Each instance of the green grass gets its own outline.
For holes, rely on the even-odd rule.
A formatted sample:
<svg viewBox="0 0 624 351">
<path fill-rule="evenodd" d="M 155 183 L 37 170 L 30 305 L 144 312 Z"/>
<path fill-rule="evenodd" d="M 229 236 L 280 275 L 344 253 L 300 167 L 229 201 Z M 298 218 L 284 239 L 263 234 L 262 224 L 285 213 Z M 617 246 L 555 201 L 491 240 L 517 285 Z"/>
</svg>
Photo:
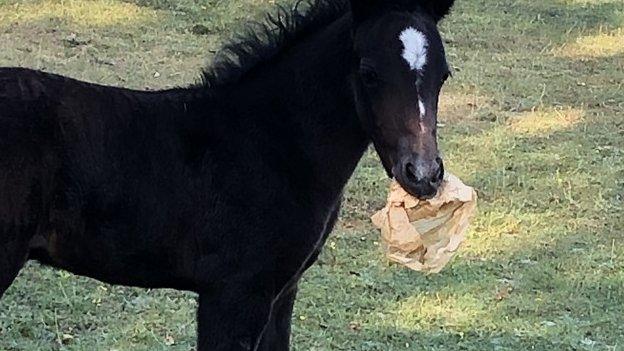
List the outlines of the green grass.
<svg viewBox="0 0 624 351">
<path fill-rule="evenodd" d="M 383 205 L 388 183 L 374 153 L 366 155 L 348 188 L 341 219 L 320 260 L 305 277 L 295 311 L 294 350 L 624 350 L 624 5 L 621 0 L 561 0 L 543 1 L 463 0 L 442 27 L 455 76 L 444 90 L 441 105 L 441 143 L 449 169 L 480 191 L 480 210 L 462 252 L 441 275 L 425 276 L 386 263 L 378 245 L 378 235 L 367 218 Z M 15 65 L 37 68 L 95 82 L 151 89 L 193 83 L 201 66 L 236 24 L 256 16 L 275 1 L 247 0 L 130 0 L 0 1 L 0 66 Z M 30 263 L 0 303 L 0 350 L 190 350 L 194 344 L 194 295 L 167 290 L 153 291 L 111 286 Z"/>
</svg>

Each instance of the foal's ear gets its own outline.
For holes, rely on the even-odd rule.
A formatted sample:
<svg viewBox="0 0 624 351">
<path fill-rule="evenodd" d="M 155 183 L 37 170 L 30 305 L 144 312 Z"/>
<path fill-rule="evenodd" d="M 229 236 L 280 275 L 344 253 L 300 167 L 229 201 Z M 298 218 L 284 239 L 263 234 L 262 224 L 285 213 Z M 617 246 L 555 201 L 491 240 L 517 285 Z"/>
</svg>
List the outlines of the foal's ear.
<svg viewBox="0 0 624 351">
<path fill-rule="evenodd" d="M 446 16 L 450 11 L 454 4 L 455 0 L 419 0 L 420 5 L 427 11 L 432 15 L 436 22 L 438 22 Z"/>
<path fill-rule="evenodd" d="M 363 21 L 376 12 L 381 8 L 381 4 L 384 0 L 350 0 L 351 9 L 353 18 L 357 23 Z"/>
</svg>

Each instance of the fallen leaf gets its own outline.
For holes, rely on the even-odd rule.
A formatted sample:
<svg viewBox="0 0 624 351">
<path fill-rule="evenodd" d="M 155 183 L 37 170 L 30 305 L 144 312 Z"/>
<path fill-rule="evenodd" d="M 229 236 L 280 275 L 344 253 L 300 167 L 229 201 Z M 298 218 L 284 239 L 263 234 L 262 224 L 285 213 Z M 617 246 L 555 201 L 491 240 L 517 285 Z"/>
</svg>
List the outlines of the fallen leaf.
<svg viewBox="0 0 624 351">
<path fill-rule="evenodd" d="M 501 301 L 509 297 L 509 296 L 513 290 L 513 287 L 508 285 L 502 288 L 496 293 L 495 298 L 496 301 Z"/>
</svg>

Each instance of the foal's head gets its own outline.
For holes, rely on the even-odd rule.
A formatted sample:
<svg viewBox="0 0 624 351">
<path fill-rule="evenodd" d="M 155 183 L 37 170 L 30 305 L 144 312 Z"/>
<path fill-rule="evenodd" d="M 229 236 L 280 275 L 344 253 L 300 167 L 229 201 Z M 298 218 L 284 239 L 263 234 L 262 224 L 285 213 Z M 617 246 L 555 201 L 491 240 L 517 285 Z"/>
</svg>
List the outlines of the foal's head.
<svg viewBox="0 0 624 351">
<path fill-rule="evenodd" d="M 387 172 L 397 180 L 409 193 L 420 198 L 429 198 L 435 195 L 444 175 L 443 163 L 438 151 L 436 134 L 437 122 L 438 98 L 442 85 L 450 74 L 437 24 L 448 12 L 453 4 L 454 0 L 351 0 L 354 23 L 354 48 L 356 55 L 354 71 L 354 91 L 359 115 L 370 135 Z"/>
</svg>

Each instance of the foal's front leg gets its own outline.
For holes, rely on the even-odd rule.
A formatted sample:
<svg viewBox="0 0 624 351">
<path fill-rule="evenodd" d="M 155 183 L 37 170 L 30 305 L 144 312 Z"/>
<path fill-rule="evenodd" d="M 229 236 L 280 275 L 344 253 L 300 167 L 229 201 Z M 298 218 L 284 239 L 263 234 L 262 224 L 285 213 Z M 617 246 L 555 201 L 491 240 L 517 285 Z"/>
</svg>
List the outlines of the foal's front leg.
<svg viewBox="0 0 624 351">
<path fill-rule="evenodd" d="M 25 240 L 20 240 L 19 233 L 0 231 L 0 299 L 2 297 L 26 261 L 28 253 L 28 246 Z"/>
<path fill-rule="evenodd" d="M 265 329 L 260 345 L 256 351 L 286 351 L 290 350 L 291 323 L 292 319 L 293 308 L 295 301 L 297 290 L 296 286 L 285 293 L 275 305 L 274 303 L 271 319 Z"/>
<path fill-rule="evenodd" d="M 269 321 L 271 310 L 271 303 L 273 298 L 272 291 L 263 287 L 244 284 L 228 284 L 227 288 L 221 289 L 220 293 L 200 293 L 198 312 L 198 351 L 254 351 L 262 332 Z"/>
</svg>

